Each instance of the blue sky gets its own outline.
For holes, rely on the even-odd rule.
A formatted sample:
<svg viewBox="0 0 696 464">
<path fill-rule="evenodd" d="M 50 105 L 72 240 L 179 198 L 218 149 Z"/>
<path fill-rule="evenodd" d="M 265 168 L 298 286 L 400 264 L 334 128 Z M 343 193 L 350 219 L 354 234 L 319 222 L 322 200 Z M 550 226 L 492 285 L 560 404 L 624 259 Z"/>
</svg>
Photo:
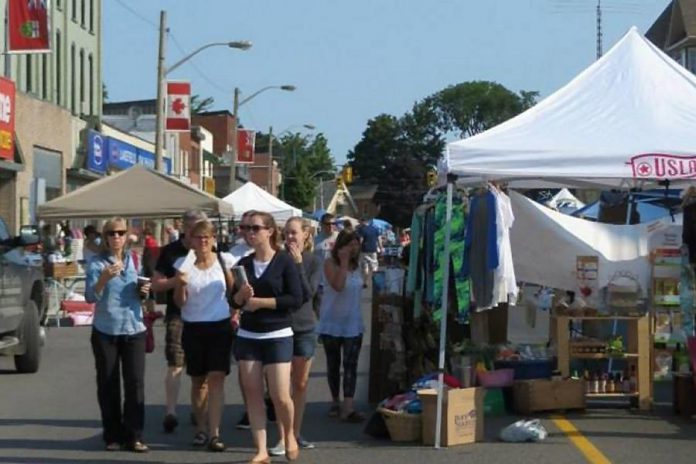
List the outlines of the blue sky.
<svg viewBox="0 0 696 464">
<path fill-rule="evenodd" d="M 595 0 L 180 0 L 103 0 L 104 50 L 104 77 L 111 101 L 155 98 L 159 10 L 166 9 L 171 37 L 167 45 L 167 64 L 171 64 L 203 44 L 219 41 L 251 40 L 254 48 L 244 52 L 222 48 L 209 48 L 172 73 L 170 78 L 191 80 L 193 93 L 216 98 L 214 109 L 232 109 L 233 88 L 240 87 L 243 97 L 267 85 L 296 84 L 296 92 L 267 91 L 240 107 L 240 121 L 247 127 L 265 131 L 272 125 L 275 133 L 310 123 L 326 136 L 338 165 L 343 163 L 348 152 L 359 141 L 369 119 L 383 112 L 401 117 L 415 102 L 448 86 L 471 80 L 497 81 L 513 91 L 538 90 L 544 97 L 562 86 L 595 60 L 596 39 Z M 670 0 L 603 0 L 604 50 L 608 50 L 633 24 L 644 33 L 668 4 Z"/>
</svg>

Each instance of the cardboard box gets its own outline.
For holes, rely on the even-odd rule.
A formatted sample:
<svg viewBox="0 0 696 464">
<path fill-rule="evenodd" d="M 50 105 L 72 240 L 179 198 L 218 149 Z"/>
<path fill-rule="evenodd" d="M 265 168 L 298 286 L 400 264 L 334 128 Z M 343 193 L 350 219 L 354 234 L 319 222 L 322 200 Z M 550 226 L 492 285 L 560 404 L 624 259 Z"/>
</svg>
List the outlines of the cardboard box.
<svg viewBox="0 0 696 464">
<path fill-rule="evenodd" d="M 528 414 L 539 411 L 582 409 L 586 408 L 585 387 L 585 380 L 557 380 L 535 379 L 529 380 L 516 381 L 514 385 L 514 403 L 516 412 L 522 414 Z"/>
<path fill-rule="evenodd" d="M 443 398 L 441 438 L 441 446 L 449 446 L 482 441 L 484 437 L 484 407 L 483 402 L 486 390 L 482 388 L 466 388 L 464 389 L 450 389 L 443 391 Z M 425 445 L 433 445 L 435 441 L 435 436 L 437 405 L 437 390 L 429 389 L 417 391 L 423 407 L 422 422 L 422 440 Z"/>
</svg>

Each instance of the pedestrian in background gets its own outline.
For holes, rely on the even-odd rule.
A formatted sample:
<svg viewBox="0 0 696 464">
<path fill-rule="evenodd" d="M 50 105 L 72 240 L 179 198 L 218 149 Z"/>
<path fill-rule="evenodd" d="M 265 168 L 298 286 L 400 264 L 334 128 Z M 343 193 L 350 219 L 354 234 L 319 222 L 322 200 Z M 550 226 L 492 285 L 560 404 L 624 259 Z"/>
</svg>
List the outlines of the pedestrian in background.
<svg viewBox="0 0 696 464">
<path fill-rule="evenodd" d="M 86 281 L 86 300 L 95 304 L 91 342 L 97 374 L 97 394 L 102 418 L 103 436 L 108 451 L 115 451 L 123 447 L 136 452 L 147 452 L 148 448 L 142 440 L 145 410 L 144 405 L 145 333 L 141 300 L 149 291 L 149 283 L 138 287 L 138 271 L 131 253 L 125 247 L 128 229 L 124 218 L 117 217 L 108 220 L 104 226 L 105 246 L 103 251 L 91 259 L 87 266 Z M 121 374 L 123 378 L 124 401 L 121 405 Z"/>
<path fill-rule="evenodd" d="M 84 239 L 83 246 L 83 260 L 85 265 L 89 262 L 91 258 L 99 254 L 102 248 L 102 240 L 97 228 L 93 225 L 88 225 L 83 228 L 83 235 Z"/>
<path fill-rule="evenodd" d="M 381 249 L 380 232 L 375 226 L 371 224 L 366 216 L 362 217 L 360 226 L 356 230 L 361 242 L 360 262 L 362 269 L 364 282 L 363 288 L 367 287 L 369 282 L 371 282 L 372 274 L 378 270 L 379 263 L 378 258 L 378 253 Z"/>
<path fill-rule="evenodd" d="M 291 313 L 302 306 L 302 289 L 296 266 L 289 254 L 279 251 L 278 234 L 275 221 L 269 213 L 256 212 L 250 217 L 246 236 L 249 243 L 254 248 L 254 253 L 241 259 L 239 265 L 244 268 L 248 281 L 241 286 L 234 296 L 232 305 L 243 310 L 234 350 L 239 366 L 241 382 L 250 422 L 253 440 L 257 451 L 251 463 L 269 463 L 270 459 L 267 448 L 266 420 L 264 406 L 264 377 L 266 377 L 269 391 L 278 419 L 281 423 L 285 434 L 285 455 L 288 460 L 296 460 L 299 455 L 299 447 L 295 437 L 293 423 L 294 409 L 290 390 L 291 378 L 291 363 L 293 355 L 293 337 Z"/>
<path fill-rule="evenodd" d="M 311 235 L 311 223 L 299 217 L 293 217 L 286 222 L 284 230 L 285 247 L 288 254 L 292 257 L 301 281 L 304 302 L 300 308 L 291 314 L 293 337 L 293 354 L 291 368 L 291 379 L 292 397 L 294 409 L 294 434 L 300 448 L 311 449 L 316 446 L 302 437 L 301 429 L 306 403 L 306 394 L 310 370 L 317 343 L 316 328 L 316 318 L 313 306 L 313 298 L 317 290 L 321 273 L 321 265 L 318 259 L 313 253 L 313 239 Z M 279 442 L 268 452 L 273 456 L 280 456 L 285 454 L 285 445 L 283 424 L 278 422 Z"/>
<path fill-rule="evenodd" d="M 195 406 L 197 430 L 193 442 L 194 447 L 207 445 L 210 451 L 220 452 L 226 449 L 220 437 L 220 426 L 224 405 L 224 381 L 230 370 L 233 335 L 228 295 L 233 283 L 229 270 L 233 264 L 231 255 L 224 253 L 217 254 L 214 250 L 216 228 L 210 221 L 200 221 L 191 228 L 189 242 L 195 255 L 195 260 L 185 257 L 179 258 L 174 266 L 177 270 L 174 296 L 175 302 L 180 309 L 183 322 L 182 344 L 186 359 L 186 370 L 192 381 L 192 401 Z M 207 418 L 203 406 L 206 396 L 208 401 Z"/>
<path fill-rule="evenodd" d="M 168 368 L 165 377 L 166 410 L 163 425 L 165 433 L 172 433 L 178 425 L 177 406 L 180 388 L 181 376 L 185 362 L 185 357 L 181 342 L 183 327 L 180 307 L 175 304 L 173 291 L 177 281 L 174 264 L 178 259 L 187 255 L 191 246 L 189 239 L 191 230 L 196 223 L 208 219 L 204 212 L 196 210 L 189 210 L 184 213 L 182 217 L 183 232 L 177 240 L 161 248 L 155 267 L 155 271 L 152 280 L 152 292 L 166 292 L 166 301 L 165 324 L 166 328 L 165 343 L 165 355 Z M 192 389 L 191 394 L 192 413 L 191 418 L 194 423 L 197 414 Z M 204 400 L 201 407 L 205 409 L 207 404 Z"/>
<path fill-rule="evenodd" d="M 323 267 L 325 286 L 321 304 L 318 330 L 326 354 L 327 370 L 327 378 L 333 401 L 329 411 L 329 417 L 339 417 L 346 422 L 360 422 L 364 420 L 364 414 L 356 410 L 354 404 L 354 396 L 356 388 L 358 360 L 361 348 L 364 329 L 361 306 L 362 285 L 363 281 L 359 267 L 360 241 L 356 232 L 342 231 L 338 236 L 330 258 L 326 260 Z M 343 363 L 343 403 L 340 400 L 341 376 L 341 363 Z"/>
</svg>

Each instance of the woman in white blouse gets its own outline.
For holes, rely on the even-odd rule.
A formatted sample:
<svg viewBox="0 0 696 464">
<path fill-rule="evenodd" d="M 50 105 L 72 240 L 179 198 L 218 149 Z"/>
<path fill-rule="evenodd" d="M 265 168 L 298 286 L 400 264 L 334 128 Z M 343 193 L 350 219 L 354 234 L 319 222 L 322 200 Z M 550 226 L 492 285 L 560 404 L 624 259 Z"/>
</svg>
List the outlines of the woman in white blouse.
<svg viewBox="0 0 696 464">
<path fill-rule="evenodd" d="M 197 430 L 193 442 L 194 446 L 207 446 L 210 451 L 225 451 L 225 445 L 220 439 L 220 425 L 224 403 L 224 381 L 230 370 L 231 352 L 233 333 L 230 318 L 230 310 L 227 298 L 228 290 L 232 288 L 232 279 L 229 269 L 232 265 L 232 257 L 226 253 L 216 254 L 213 250 L 216 231 L 214 225 L 207 221 L 200 221 L 192 228 L 190 242 L 192 246 L 193 254 L 176 261 L 177 279 L 174 296 L 175 302 L 182 310 L 183 328 L 182 343 L 186 359 L 187 374 L 192 378 L 193 400 L 196 404 L 194 409 L 197 413 Z M 208 387 L 208 418 L 204 417 L 205 385 L 207 379 Z"/>
</svg>

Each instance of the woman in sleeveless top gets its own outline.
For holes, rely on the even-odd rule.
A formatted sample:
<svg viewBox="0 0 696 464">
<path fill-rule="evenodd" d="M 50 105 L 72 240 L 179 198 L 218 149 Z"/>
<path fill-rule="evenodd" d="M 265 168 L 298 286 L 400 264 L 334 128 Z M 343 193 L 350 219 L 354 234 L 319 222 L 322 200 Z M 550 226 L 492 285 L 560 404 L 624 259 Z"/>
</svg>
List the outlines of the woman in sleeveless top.
<svg viewBox="0 0 696 464">
<path fill-rule="evenodd" d="M 361 301 L 363 282 L 359 265 L 359 258 L 361 247 L 359 237 L 355 232 L 343 230 L 339 233 L 330 258 L 324 262 L 324 274 L 327 284 L 322 297 L 318 329 L 326 353 L 328 381 L 333 401 L 329 414 L 332 417 L 339 417 L 346 422 L 362 422 L 366 416 L 355 409 L 353 399 L 356 387 L 358 359 L 361 347 L 364 328 L 361 309 Z M 340 369 L 342 356 L 344 369 L 343 376 L 343 403 L 340 402 Z"/>
</svg>

